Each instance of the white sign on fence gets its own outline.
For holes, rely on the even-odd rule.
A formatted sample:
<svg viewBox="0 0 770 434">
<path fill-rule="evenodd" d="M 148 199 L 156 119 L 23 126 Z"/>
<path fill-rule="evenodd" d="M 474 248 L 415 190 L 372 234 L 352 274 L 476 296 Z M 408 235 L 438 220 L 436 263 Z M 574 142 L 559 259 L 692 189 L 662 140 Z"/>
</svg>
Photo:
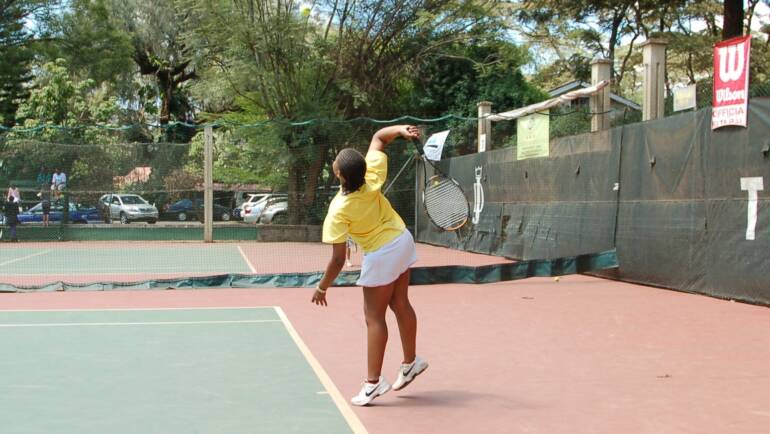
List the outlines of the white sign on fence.
<svg viewBox="0 0 770 434">
<path fill-rule="evenodd" d="M 675 112 L 695 108 L 697 104 L 696 97 L 696 85 L 694 84 L 687 86 L 673 89 L 673 98 L 674 96 L 673 109 Z"/>
</svg>

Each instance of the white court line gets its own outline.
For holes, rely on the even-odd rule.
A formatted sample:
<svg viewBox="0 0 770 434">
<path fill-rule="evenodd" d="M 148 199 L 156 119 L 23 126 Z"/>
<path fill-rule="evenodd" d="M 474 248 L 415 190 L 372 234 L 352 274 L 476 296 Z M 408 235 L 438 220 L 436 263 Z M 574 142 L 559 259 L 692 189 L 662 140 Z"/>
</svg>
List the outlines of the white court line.
<svg viewBox="0 0 770 434">
<path fill-rule="evenodd" d="M 8 324 L 0 324 L 0 328 L 38 327 L 63 327 L 104 326 L 118 326 L 147 325 L 155 326 L 160 325 L 192 325 L 215 324 L 238 324 L 261 323 L 268 323 L 281 322 L 280 318 L 270 320 L 249 320 L 195 321 L 169 321 L 147 322 L 97 322 L 75 323 L 30 323 Z"/>
<path fill-rule="evenodd" d="M 354 434 L 368 434 L 367 430 L 350 407 L 337 388 L 329 376 L 301 338 L 280 306 L 275 306 L 274 309 L 284 323 L 287 330 L 297 346 L 321 382 L 324 387 L 329 393 L 340 412 L 348 423 Z"/>
<path fill-rule="evenodd" d="M 47 254 L 52 252 L 52 250 L 46 250 L 46 251 L 34 253 L 23 257 L 14 259 L 4 262 L 0 263 L 0 266 L 3 266 L 29 259 L 39 256 Z"/>
<path fill-rule="evenodd" d="M 181 311 L 212 310 L 220 310 L 269 309 L 275 310 L 275 306 L 237 306 L 233 307 L 229 306 L 223 307 L 184 307 L 162 308 L 110 308 L 78 309 L 6 309 L 0 310 L 0 313 L 9 312 L 91 312 L 136 311 Z"/>
<path fill-rule="evenodd" d="M 7 276 L 22 277 L 70 276 L 113 276 L 117 275 L 124 276 L 152 276 L 148 278 L 156 276 L 183 277 L 203 277 L 227 274 L 235 274 L 240 273 L 235 271 L 191 271 L 187 270 L 171 272 L 154 271 L 148 268 L 147 271 L 134 272 L 135 267 L 130 269 L 115 269 L 108 272 L 93 272 L 85 270 L 73 271 L 57 271 L 41 273 L 22 273 L 4 272 Z"/>
<path fill-rule="evenodd" d="M 251 271 L 251 273 L 256 274 L 256 270 L 251 263 L 243 250 L 239 244 L 237 247 L 241 255 Z"/>
</svg>

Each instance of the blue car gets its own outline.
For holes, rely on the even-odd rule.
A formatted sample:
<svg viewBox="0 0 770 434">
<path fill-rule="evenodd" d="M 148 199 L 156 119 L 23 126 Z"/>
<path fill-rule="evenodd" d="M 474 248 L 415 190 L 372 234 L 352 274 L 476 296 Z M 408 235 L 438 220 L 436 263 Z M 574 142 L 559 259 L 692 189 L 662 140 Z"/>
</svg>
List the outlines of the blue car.
<svg viewBox="0 0 770 434">
<path fill-rule="evenodd" d="M 73 223 L 97 223 L 102 221 L 102 217 L 95 207 L 87 207 L 70 201 L 69 208 L 69 221 Z M 21 224 L 37 222 L 43 222 L 42 203 L 39 203 L 25 211 L 18 214 L 18 219 Z M 49 222 L 61 222 L 63 214 L 63 204 L 61 201 L 51 202 L 51 207 L 49 215 Z"/>
</svg>

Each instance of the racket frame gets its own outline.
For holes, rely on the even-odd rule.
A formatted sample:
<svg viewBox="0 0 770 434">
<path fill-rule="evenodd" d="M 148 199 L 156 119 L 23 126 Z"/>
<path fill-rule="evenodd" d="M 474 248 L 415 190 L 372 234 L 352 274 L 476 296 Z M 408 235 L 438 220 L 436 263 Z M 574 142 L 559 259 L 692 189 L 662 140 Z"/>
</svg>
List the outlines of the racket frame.
<svg viewBox="0 0 770 434">
<path fill-rule="evenodd" d="M 421 158 L 423 161 L 423 176 L 424 180 L 422 194 L 422 202 L 428 217 L 434 225 L 442 230 L 450 232 L 456 231 L 466 225 L 470 216 L 470 205 L 465 194 L 465 192 L 456 180 L 448 176 L 426 157 L 423 150 L 417 140 L 411 140 Z M 465 200 L 465 218 L 460 224 L 447 228 L 440 225 L 435 221 L 428 210 L 425 200 L 425 192 L 430 182 L 436 178 L 449 180 L 462 194 Z M 426 163 L 430 165 L 434 171 L 434 175 L 428 178 L 427 174 Z"/>
</svg>

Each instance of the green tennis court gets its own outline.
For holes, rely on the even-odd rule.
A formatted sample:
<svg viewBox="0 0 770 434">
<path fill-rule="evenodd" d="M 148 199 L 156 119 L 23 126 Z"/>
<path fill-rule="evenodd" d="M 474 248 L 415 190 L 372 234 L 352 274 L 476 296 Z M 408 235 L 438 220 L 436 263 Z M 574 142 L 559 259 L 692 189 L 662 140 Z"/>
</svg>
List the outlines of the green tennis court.
<svg viewBox="0 0 770 434">
<path fill-rule="evenodd" d="M 260 308 L 45 311 L 0 311 L 0 344 L 6 351 L 0 362 L 0 409 L 0 425 L 6 433 L 114 434 L 269 433 L 277 432 L 316 433 L 356 432 L 355 424 L 335 403 L 339 393 L 301 341 L 280 308 Z"/>
<path fill-rule="evenodd" d="M 0 249 L 0 275 L 83 275 L 125 274 L 138 273 L 142 274 L 155 273 L 248 273 L 252 271 L 241 249 L 236 244 L 206 245 L 157 245 L 153 246 L 120 244 L 115 246 L 100 246 L 63 248 L 59 246 L 45 247 L 22 247 L 10 249 Z"/>
</svg>

